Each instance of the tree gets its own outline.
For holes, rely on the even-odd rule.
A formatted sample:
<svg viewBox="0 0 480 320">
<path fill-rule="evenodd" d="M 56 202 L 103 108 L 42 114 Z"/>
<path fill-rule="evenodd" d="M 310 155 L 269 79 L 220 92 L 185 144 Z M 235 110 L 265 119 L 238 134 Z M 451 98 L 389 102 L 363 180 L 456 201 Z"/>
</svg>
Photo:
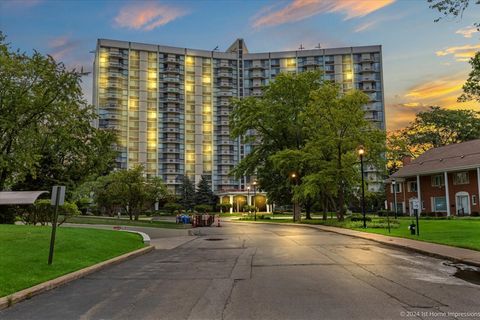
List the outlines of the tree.
<svg viewBox="0 0 480 320">
<path fill-rule="evenodd" d="M 473 58 L 471 58 L 469 62 L 472 67 L 472 71 L 469 74 L 469 76 L 466 82 L 462 87 L 464 92 L 458 99 L 459 102 L 462 102 L 474 100 L 480 102 L 480 52 L 477 52 Z"/>
<path fill-rule="evenodd" d="M 80 85 L 82 75 L 74 70 L 70 71 L 61 63 L 57 63 L 51 56 L 45 56 L 35 51 L 31 56 L 11 49 L 5 42 L 5 38 L 0 32 L 0 190 L 12 187 L 16 189 L 49 189 L 52 184 L 65 184 L 71 188 L 89 176 L 108 172 L 112 165 L 116 153 L 109 146 L 115 141 L 112 133 L 100 131 L 92 127 L 91 123 L 96 117 L 94 108 L 86 104 Z"/>
<path fill-rule="evenodd" d="M 432 107 L 427 111 L 417 113 L 415 120 L 408 126 L 404 129 L 391 133 L 388 139 L 388 150 L 387 157 L 389 161 L 389 169 L 393 171 L 401 166 L 401 159 L 405 156 L 415 157 L 430 149 L 480 138 L 480 113 L 472 110 L 450 110 L 437 107 Z"/>
<path fill-rule="evenodd" d="M 233 109 L 230 120 L 231 130 L 233 138 L 241 137 L 245 142 L 254 145 L 253 151 L 244 158 L 236 167 L 233 172 L 238 177 L 245 175 L 256 175 L 260 188 L 266 191 L 270 200 L 280 204 L 284 204 L 292 201 L 292 187 L 288 180 L 289 173 L 274 166 L 271 157 L 282 150 L 299 150 L 304 147 L 306 140 L 304 118 L 302 114 L 307 108 L 311 100 L 310 93 L 314 90 L 319 88 L 321 83 L 321 74 L 317 72 L 304 72 L 296 74 L 279 74 L 274 81 L 265 87 L 263 96 L 257 98 L 253 97 L 233 101 Z M 289 163 L 291 171 L 299 171 L 299 163 Z"/>
<path fill-rule="evenodd" d="M 195 204 L 195 186 L 192 181 L 185 174 L 182 178 L 182 183 L 180 187 L 180 191 L 181 197 L 179 202 L 183 207 L 186 210 L 192 210 Z"/>
<path fill-rule="evenodd" d="M 480 0 L 426 0 L 431 4 L 430 8 L 438 11 L 442 16 L 434 20 L 436 23 L 444 18 L 453 17 L 453 18 L 462 17 L 464 12 L 471 4 L 476 5 L 480 5 Z M 475 23 L 478 29 L 480 27 L 480 23 Z"/>
<path fill-rule="evenodd" d="M 330 190 L 335 191 L 337 200 L 337 213 L 339 220 L 343 220 L 346 207 L 346 197 L 348 190 L 353 190 L 358 187 L 360 178 L 359 161 L 357 150 L 360 145 L 364 146 L 366 153 L 365 162 L 377 168 L 383 168 L 382 157 L 385 146 L 385 137 L 384 132 L 374 126 L 364 118 L 363 106 L 368 102 L 368 96 L 361 92 L 355 90 L 342 94 L 338 84 L 326 82 L 317 90 L 312 93 L 312 101 L 305 115 L 309 138 L 305 150 L 312 157 L 311 161 L 318 157 L 316 168 L 307 173 L 306 177 L 310 176 L 311 183 L 315 183 L 315 177 L 322 179 L 316 182 L 325 189 L 325 179 L 318 175 L 319 172 L 329 180 L 334 181 L 335 186 L 330 186 Z"/>
<path fill-rule="evenodd" d="M 96 202 L 99 207 L 103 207 L 110 214 L 114 213 L 114 209 L 121 208 L 129 217 L 131 221 L 133 219 L 138 220 L 140 213 L 145 209 L 152 206 L 153 203 L 168 198 L 169 195 L 166 187 L 160 178 L 146 179 L 143 166 L 137 166 L 131 169 L 115 171 L 104 177 L 100 177 L 95 185 L 94 193 Z"/>
<path fill-rule="evenodd" d="M 202 175 L 201 179 L 198 184 L 195 196 L 195 199 L 196 205 L 211 205 L 215 204 L 215 196 L 211 188 L 210 180 L 208 176 Z"/>
</svg>

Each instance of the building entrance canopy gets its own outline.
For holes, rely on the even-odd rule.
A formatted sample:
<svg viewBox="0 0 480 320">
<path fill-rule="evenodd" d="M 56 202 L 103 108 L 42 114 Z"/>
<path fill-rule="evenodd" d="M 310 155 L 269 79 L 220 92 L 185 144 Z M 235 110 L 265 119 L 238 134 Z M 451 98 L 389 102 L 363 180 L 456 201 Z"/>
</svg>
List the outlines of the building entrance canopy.
<svg viewBox="0 0 480 320">
<path fill-rule="evenodd" d="M 20 205 L 33 204 L 41 194 L 49 192 L 45 191 L 2 191 L 0 194 L 0 205 Z"/>
</svg>

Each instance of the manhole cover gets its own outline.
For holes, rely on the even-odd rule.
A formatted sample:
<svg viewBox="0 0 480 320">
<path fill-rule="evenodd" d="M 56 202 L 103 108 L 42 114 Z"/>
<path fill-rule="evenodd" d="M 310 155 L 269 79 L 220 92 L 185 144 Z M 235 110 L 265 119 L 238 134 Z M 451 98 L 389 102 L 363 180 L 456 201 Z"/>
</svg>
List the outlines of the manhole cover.
<svg viewBox="0 0 480 320">
<path fill-rule="evenodd" d="M 220 241 L 225 239 L 219 238 L 208 238 L 203 240 L 210 241 Z"/>
</svg>

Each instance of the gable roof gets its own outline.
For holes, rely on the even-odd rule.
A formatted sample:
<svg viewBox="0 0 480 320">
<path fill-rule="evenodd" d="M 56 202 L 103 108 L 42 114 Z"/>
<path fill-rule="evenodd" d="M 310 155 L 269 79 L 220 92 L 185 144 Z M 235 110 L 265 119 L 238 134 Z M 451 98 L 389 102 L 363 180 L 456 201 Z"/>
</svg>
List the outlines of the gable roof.
<svg viewBox="0 0 480 320">
<path fill-rule="evenodd" d="M 401 168 L 390 177 L 392 178 L 401 178 L 425 174 L 430 174 L 447 171 L 454 171 L 468 169 L 472 169 L 480 166 L 480 139 L 459 143 L 431 149 L 425 152 L 409 164 Z"/>
</svg>

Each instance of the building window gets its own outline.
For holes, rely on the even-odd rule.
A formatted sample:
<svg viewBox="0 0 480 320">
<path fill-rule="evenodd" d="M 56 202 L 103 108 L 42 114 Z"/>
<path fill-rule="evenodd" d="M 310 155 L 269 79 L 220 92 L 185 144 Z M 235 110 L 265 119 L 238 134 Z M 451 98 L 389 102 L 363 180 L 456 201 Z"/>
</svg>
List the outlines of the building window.
<svg viewBox="0 0 480 320">
<path fill-rule="evenodd" d="M 444 176 L 442 175 L 436 175 L 432 176 L 432 186 L 437 187 L 445 186 L 444 185 Z"/>
<path fill-rule="evenodd" d="M 469 177 L 468 172 L 459 172 L 454 174 L 453 178 L 454 184 L 458 185 L 463 184 L 468 184 L 469 182 Z"/>
<path fill-rule="evenodd" d="M 411 192 L 416 192 L 418 191 L 417 186 L 417 182 L 415 181 L 411 181 L 409 182 L 408 183 L 408 191 Z"/>
<path fill-rule="evenodd" d="M 396 193 L 401 193 L 402 191 L 401 184 L 399 183 L 394 184 L 396 185 L 391 184 L 391 193 L 393 193 L 393 186 L 395 186 Z"/>
<path fill-rule="evenodd" d="M 472 195 L 472 205 L 476 205 L 477 204 L 476 195 Z"/>
<path fill-rule="evenodd" d="M 433 200 L 433 211 L 436 212 L 445 212 L 447 211 L 446 198 L 447 197 L 434 197 Z"/>
</svg>

